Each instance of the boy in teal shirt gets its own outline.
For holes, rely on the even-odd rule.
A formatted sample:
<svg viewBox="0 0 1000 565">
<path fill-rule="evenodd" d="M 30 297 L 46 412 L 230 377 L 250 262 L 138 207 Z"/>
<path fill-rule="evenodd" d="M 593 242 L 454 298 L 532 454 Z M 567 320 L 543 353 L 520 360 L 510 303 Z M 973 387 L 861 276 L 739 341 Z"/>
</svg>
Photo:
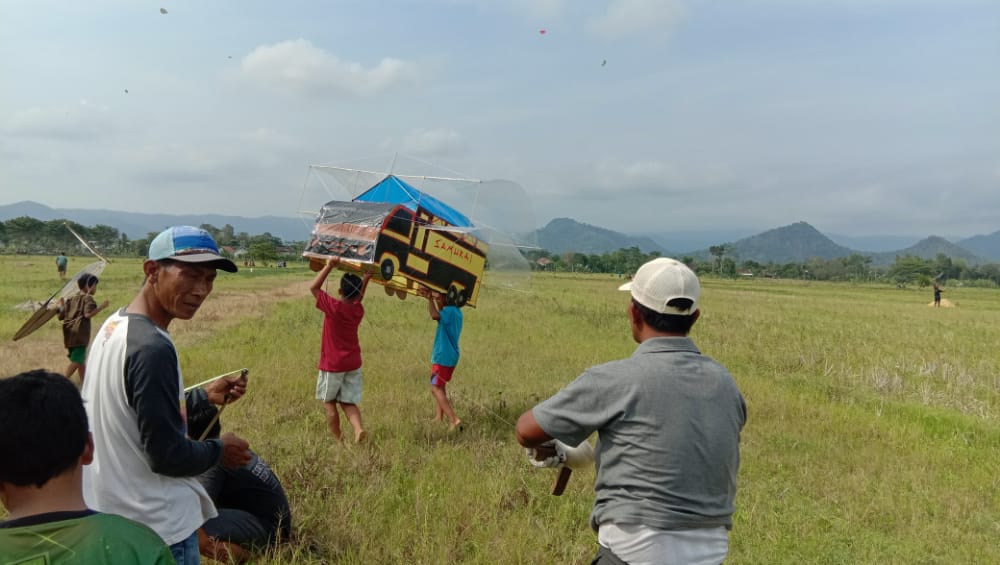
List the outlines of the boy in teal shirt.
<svg viewBox="0 0 1000 565">
<path fill-rule="evenodd" d="M 462 422 L 455 414 L 447 394 L 446 385 L 451 379 L 460 356 L 459 340 L 463 325 L 463 315 L 460 309 L 460 294 L 454 292 L 446 295 L 427 291 L 428 307 L 430 317 L 438 322 L 432 353 L 432 373 L 430 381 L 431 391 L 437 404 L 435 421 L 442 421 L 446 415 L 450 424 L 450 431 L 460 427 Z"/>
</svg>

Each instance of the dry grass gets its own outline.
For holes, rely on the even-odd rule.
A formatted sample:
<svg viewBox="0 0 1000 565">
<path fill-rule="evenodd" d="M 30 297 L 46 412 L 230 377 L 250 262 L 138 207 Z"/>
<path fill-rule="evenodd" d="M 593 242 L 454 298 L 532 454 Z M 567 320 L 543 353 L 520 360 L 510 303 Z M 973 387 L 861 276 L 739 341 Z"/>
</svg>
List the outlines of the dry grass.
<svg viewBox="0 0 1000 565">
<path fill-rule="evenodd" d="M 289 271 L 224 276 L 196 319 L 173 326 L 188 383 L 242 366 L 251 367 L 251 392 L 223 416 L 225 427 L 247 437 L 282 479 L 293 507 L 295 536 L 292 542 L 258 560 L 262 563 L 587 563 L 594 552 L 594 535 L 585 525 L 593 497 L 593 472 L 576 472 L 564 497 L 549 496 L 552 474 L 528 468 L 512 436 L 513 420 L 590 365 L 632 353 L 624 315 L 625 301 L 615 277 L 538 276 L 530 293 L 485 290 L 479 308 L 466 311 L 461 361 L 449 391 L 466 430 L 456 434 L 429 421 L 434 411 L 426 380 L 434 327 L 421 303 L 370 292 L 361 329 L 365 379 L 362 409 L 372 440 L 363 446 L 333 444 L 313 395 L 321 320 L 307 291 L 310 272 Z M 925 308 L 926 293 L 892 288 L 776 281 L 726 281 L 704 280 L 703 314 L 692 335 L 702 350 L 731 368 L 748 402 L 749 420 L 742 439 L 742 464 L 729 563 L 1000 563 L 1000 474 L 995 472 L 1000 453 L 1000 293 L 986 289 L 950 289 L 959 308 Z M 0 344 L 5 373 L 10 359 L 61 367 L 64 353 L 57 334 L 47 328 L 22 342 Z M 52 285 L 47 261 L 14 277 L 0 267 L 0 302 L 14 305 Z M 118 305 L 127 301 L 139 283 L 126 269 L 109 269 L 106 291 Z M 0 332 L 14 332 L 24 313 L 0 312 Z"/>
</svg>

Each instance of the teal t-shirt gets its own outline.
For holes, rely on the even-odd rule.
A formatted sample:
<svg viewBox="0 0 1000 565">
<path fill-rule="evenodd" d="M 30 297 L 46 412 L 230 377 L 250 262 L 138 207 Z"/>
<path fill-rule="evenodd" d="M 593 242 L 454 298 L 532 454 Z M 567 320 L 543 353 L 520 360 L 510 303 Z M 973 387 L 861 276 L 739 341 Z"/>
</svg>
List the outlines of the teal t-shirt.
<svg viewBox="0 0 1000 565">
<path fill-rule="evenodd" d="M 87 510 L 41 514 L 0 523 L 0 565 L 36 565 L 105 563 L 129 565 L 133 564 L 174 565 L 175 561 L 168 547 L 158 535 L 146 526 L 119 516 Z"/>
<path fill-rule="evenodd" d="M 459 338 L 462 330 L 463 320 L 463 314 L 458 307 L 448 305 L 441 309 L 432 352 L 431 363 L 449 367 L 456 367 L 459 359 Z"/>
</svg>

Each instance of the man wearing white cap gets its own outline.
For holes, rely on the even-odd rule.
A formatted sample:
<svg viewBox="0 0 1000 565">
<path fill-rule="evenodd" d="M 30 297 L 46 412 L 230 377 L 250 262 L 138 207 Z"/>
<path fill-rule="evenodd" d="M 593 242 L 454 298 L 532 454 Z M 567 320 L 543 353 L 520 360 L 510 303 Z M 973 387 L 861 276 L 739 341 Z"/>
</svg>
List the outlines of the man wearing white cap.
<svg viewBox="0 0 1000 565">
<path fill-rule="evenodd" d="M 143 264 L 145 280 L 137 296 L 127 306 L 110 315 L 95 336 L 88 359 L 88 377 L 82 389 L 95 446 L 93 463 L 84 468 L 84 497 L 89 506 L 102 512 L 118 514 L 150 526 L 169 546 L 174 557 L 180 565 L 200 563 L 196 530 L 207 520 L 216 516 L 215 506 L 196 477 L 219 462 L 233 469 L 250 461 L 249 443 L 230 432 L 209 441 L 193 441 L 187 435 L 183 382 L 178 356 L 167 329 L 172 319 L 191 319 L 212 290 L 217 269 L 236 273 L 236 265 L 220 255 L 214 239 L 202 229 L 177 225 L 161 232 L 150 244 L 148 259 Z M 205 387 L 208 396 L 215 404 L 239 398 L 245 391 L 245 379 L 220 379 Z"/>
<path fill-rule="evenodd" d="M 619 287 L 632 293 L 628 313 L 633 338 L 640 345 L 630 357 L 590 368 L 556 394 L 523 414 L 516 424 L 516 438 L 525 448 L 536 448 L 554 440 L 575 447 L 597 431 L 595 501 L 590 520 L 600 546 L 593 564 L 719 564 L 727 556 L 739 463 L 739 438 L 746 419 L 746 404 L 734 380 L 724 367 L 701 353 L 687 335 L 701 313 L 698 307 L 700 284 L 693 270 L 673 259 L 657 258 L 642 265 L 631 282 Z"/>
</svg>

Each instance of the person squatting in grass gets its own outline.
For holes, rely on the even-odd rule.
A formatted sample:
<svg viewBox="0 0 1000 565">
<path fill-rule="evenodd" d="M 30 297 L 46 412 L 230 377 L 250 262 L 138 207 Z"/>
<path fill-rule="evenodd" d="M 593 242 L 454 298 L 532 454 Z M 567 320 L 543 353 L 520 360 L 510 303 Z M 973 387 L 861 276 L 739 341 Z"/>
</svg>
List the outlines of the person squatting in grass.
<svg viewBox="0 0 1000 565">
<path fill-rule="evenodd" d="M 719 564 L 728 554 L 728 531 L 732 526 L 740 453 L 738 441 L 747 416 L 744 400 L 731 374 L 720 364 L 702 354 L 687 335 L 699 316 L 700 283 L 692 270 L 674 259 L 657 258 L 641 266 L 632 281 L 619 288 L 632 292 L 628 313 L 632 336 L 639 346 L 629 358 L 591 367 L 566 387 L 520 416 L 516 426 L 516 440 L 537 460 L 536 448 L 555 447 L 577 446 L 597 431 L 595 500 L 589 524 L 597 532 L 599 551 L 592 564 Z M 552 456 L 552 467 L 560 462 Z"/>
<path fill-rule="evenodd" d="M 99 280 L 97 276 L 88 273 L 80 276 L 77 280 L 79 291 L 67 300 L 60 298 L 58 305 L 58 317 L 63 323 L 62 328 L 64 340 L 64 345 L 67 349 L 70 362 L 65 372 L 65 378 L 70 378 L 78 371 L 82 383 L 85 378 L 87 347 L 90 341 L 91 333 L 91 319 L 109 305 L 107 299 L 98 305 L 93 297 L 96 293 Z"/>
<path fill-rule="evenodd" d="M 455 430 L 463 423 L 456 415 L 447 394 L 446 386 L 452 378 L 460 356 L 459 341 L 463 326 L 463 315 L 460 309 L 460 295 L 456 293 L 443 294 L 431 291 L 425 287 L 422 293 L 428 298 L 428 311 L 431 318 L 438 322 L 433 345 L 431 362 L 432 366 L 430 382 L 431 392 L 436 402 L 436 415 L 434 420 L 440 422 L 447 416 L 450 430 Z"/>
<path fill-rule="evenodd" d="M 235 274 L 237 267 L 221 255 L 214 240 L 205 230 L 188 226 L 174 226 L 163 231 L 151 241 L 147 260 L 143 264 L 144 282 L 132 302 L 110 315 L 96 334 L 88 360 L 90 370 L 82 390 L 95 441 L 94 464 L 84 469 L 84 499 L 95 509 L 128 517 L 153 528 L 169 546 L 179 565 L 200 564 L 197 529 L 217 514 L 214 504 L 197 477 L 220 462 L 229 468 L 237 468 L 250 462 L 249 442 L 228 431 L 218 439 L 198 441 L 188 438 L 182 375 L 178 354 L 167 328 L 173 319 L 191 320 L 212 291 L 218 268 Z M 206 393 L 220 403 L 228 396 L 234 402 L 245 393 L 246 380 L 236 376 L 205 384 Z"/>
<path fill-rule="evenodd" d="M 144 525 L 116 515 L 97 512 L 88 508 L 84 501 L 82 490 L 82 468 L 92 463 L 94 446 L 81 396 L 75 385 L 60 375 L 42 370 L 34 370 L 0 380 L 0 475 L 0 500 L 9 512 L 6 521 L 0 522 L 0 563 L 110 563 L 126 565 L 165 565 L 175 563 L 170 550 L 156 533 Z"/>
<path fill-rule="evenodd" d="M 208 520 L 198 531 L 199 551 L 203 556 L 226 563 L 244 563 L 252 559 L 255 552 L 265 551 L 289 540 L 291 533 L 291 514 L 287 497 L 280 482 L 265 461 L 251 450 L 251 461 L 233 470 L 219 463 L 198 477 L 215 505 L 219 516 Z M 185 394 L 187 419 L 190 438 L 200 438 L 209 426 L 207 438 L 218 438 L 221 432 L 221 425 L 217 418 L 220 400 L 211 398 L 205 389 L 197 388 Z"/>
<path fill-rule="evenodd" d="M 363 443 L 367 437 L 359 406 L 362 394 L 362 359 L 358 330 L 365 313 L 362 301 L 372 274 L 366 272 L 362 278 L 350 273 L 344 273 L 340 280 L 339 299 L 333 297 L 323 290 L 323 286 L 331 270 L 339 263 L 339 259 L 329 259 L 318 270 L 310 288 L 317 309 L 324 313 L 316 392 L 316 398 L 324 402 L 325 414 L 330 432 L 337 441 L 341 441 L 342 435 L 338 405 L 354 429 L 355 443 Z M 319 260 L 310 262 L 310 267 L 316 270 Z"/>
</svg>

